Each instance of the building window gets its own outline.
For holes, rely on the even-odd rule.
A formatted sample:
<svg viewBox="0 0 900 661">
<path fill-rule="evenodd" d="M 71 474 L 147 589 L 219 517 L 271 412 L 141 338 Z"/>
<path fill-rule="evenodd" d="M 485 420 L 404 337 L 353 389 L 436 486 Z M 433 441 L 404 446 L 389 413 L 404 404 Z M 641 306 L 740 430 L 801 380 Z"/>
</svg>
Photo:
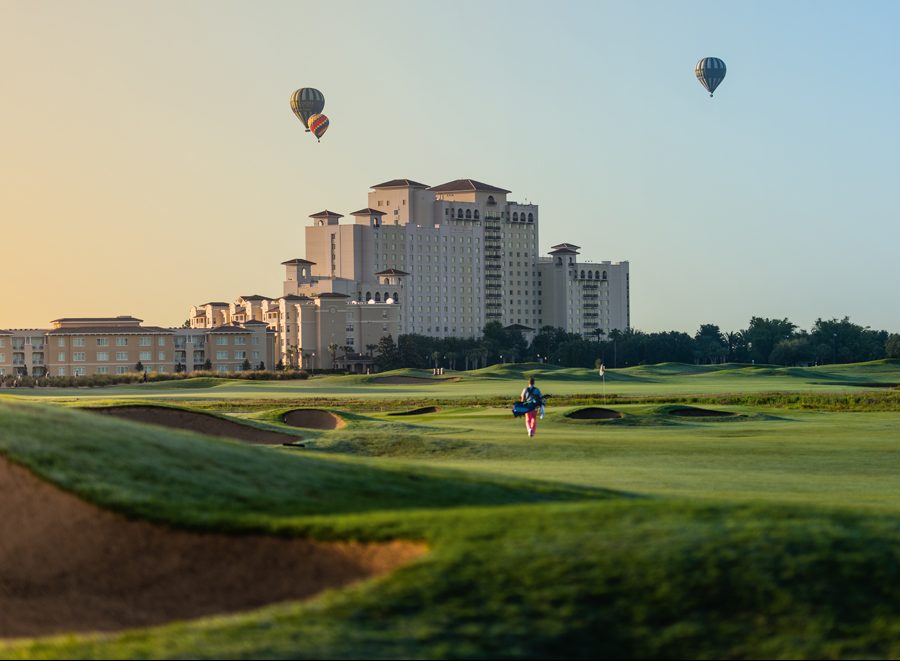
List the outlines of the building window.
<svg viewBox="0 0 900 661">
<path fill-rule="evenodd" d="M 234 359 L 237 360 L 242 360 L 246 358 L 246 352 L 244 351 L 235 351 L 234 354 Z"/>
<path fill-rule="evenodd" d="M 227 360 L 228 356 L 228 352 L 226 351 L 217 351 L 216 354 L 216 360 Z"/>
<path fill-rule="evenodd" d="M 58 337 L 57 346 L 60 347 L 65 347 L 65 339 L 61 337 L 59 339 Z"/>
<path fill-rule="evenodd" d="M 225 346 L 229 343 L 228 342 L 227 336 L 217 336 L 216 339 L 216 345 L 221 346 Z"/>
<path fill-rule="evenodd" d="M 476 210 L 474 212 L 474 219 L 479 219 L 479 212 L 480 211 Z"/>
<path fill-rule="evenodd" d="M 87 370 L 83 367 L 76 367 L 74 368 L 73 369 L 73 375 L 76 376 L 85 376 Z"/>
<path fill-rule="evenodd" d="M 126 361 L 129 359 L 128 356 L 128 352 L 116 352 L 116 360 L 119 361 Z"/>
<path fill-rule="evenodd" d="M 159 351 L 158 354 L 158 360 L 161 361 L 165 361 L 166 359 L 166 353 L 163 351 Z"/>
<path fill-rule="evenodd" d="M 116 366 L 116 374 L 126 374 L 128 371 L 128 367 L 124 366 Z"/>
<path fill-rule="evenodd" d="M 101 346 L 104 347 L 109 345 L 109 341 L 108 338 L 96 338 L 96 342 L 97 346 Z"/>
<path fill-rule="evenodd" d="M 84 362 L 85 360 L 85 356 L 86 356 L 85 352 L 74 352 L 73 355 L 73 361 L 80 362 Z"/>
<path fill-rule="evenodd" d="M 66 362 L 66 355 L 63 351 L 58 353 L 58 359 L 57 357 L 58 362 Z"/>
<path fill-rule="evenodd" d="M 109 353 L 104 351 L 105 352 L 96 352 L 96 361 L 99 362 L 104 362 L 109 361 Z"/>
<path fill-rule="evenodd" d="M 139 360 L 142 361 L 148 361 L 152 359 L 152 352 L 148 351 L 143 351 L 139 353 Z"/>
<path fill-rule="evenodd" d="M 459 209 L 457 213 L 457 217 L 458 219 L 462 219 L 463 217 L 463 210 L 461 209 Z"/>
<path fill-rule="evenodd" d="M 143 336 L 139 338 L 139 346 L 152 346 L 151 339 L 151 338 L 147 336 Z"/>
<path fill-rule="evenodd" d="M 240 336 L 234 338 L 234 345 L 246 345 L 246 337 Z"/>
<path fill-rule="evenodd" d="M 513 215 L 513 221 L 518 221 L 518 212 L 514 212 Z"/>
<path fill-rule="evenodd" d="M 128 338 L 124 337 L 117 337 L 116 340 L 116 346 L 127 346 L 128 342 Z"/>
<path fill-rule="evenodd" d="M 97 374 L 108 374 L 109 372 L 109 368 L 105 366 L 101 366 L 97 368 Z"/>
<path fill-rule="evenodd" d="M 72 346 L 77 347 L 84 347 L 85 345 L 85 339 L 82 337 L 75 337 L 72 341 Z"/>
</svg>

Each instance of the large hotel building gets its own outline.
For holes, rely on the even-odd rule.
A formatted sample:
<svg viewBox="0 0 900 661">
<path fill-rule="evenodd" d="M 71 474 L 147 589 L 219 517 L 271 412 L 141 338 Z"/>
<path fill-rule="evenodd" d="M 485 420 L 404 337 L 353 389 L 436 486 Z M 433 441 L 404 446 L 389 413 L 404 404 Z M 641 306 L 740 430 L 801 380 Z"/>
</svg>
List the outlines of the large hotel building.
<svg viewBox="0 0 900 661">
<path fill-rule="evenodd" d="M 253 320 L 264 321 L 276 334 L 277 350 L 286 362 L 295 351 L 303 358 L 314 350 L 321 357 L 324 344 L 335 343 L 351 355 L 375 344 L 380 336 L 414 333 L 437 337 L 478 337 L 487 321 L 519 329 L 528 336 L 547 324 L 590 337 L 629 328 L 629 262 L 592 262 L 579 259 L 579 246 L 569 243 L 555 244 L 547 257 L 539 256 L 539 206 L 508 200 L 510 191 L 466 178 L 431 187 L 408 179 L 397 179 L 372 186 L 366 207 L 351 213 L 351 222 L 342 222 L 343 215 L 327 209 L 311 215 L 305 231 L 306 256 L 283 262 L 285 273 L 282 297 L 241 296 L 235 303 L 209 303 L 191 308 L 191 326 L 198 329 Z M 337 328 L 326 331 L 305 332 L 308 316 L 317 314 L 316 306 L 323 297 L 342 297 L 346 312 L 346 335 Z"/>
<path fill-rule="evenodd" d="M 372 186 L 366 207 L 348 214 L 353 220 L 342 222 L 344 215 L 328 210 L 312 214 L 305 230 L 306 256 L 282 262 L 285 274 L 281 296 L 244 295 L 231 302 L 209 302 L 190 308 L 190 329 L 143 328 L 135 318 L 57 320 L 50 331 L 0 331 L 0 375 L 29 365 L 52 375 L 120 373 L 139 360 L 150 369 L 192 371 L 207 366 L 219 371 L 239 370 L 246 360 L 255 369 L 260 362 L 271 368 L 275 362 L 309 368 L 342 368 L 360 371 L 372 365 L 372 349 L 384 335 L 416 333 L 436 337 L 478 337 L 488 321 L 519 329 L 528 337 L 545 325 L 591 337 L 630 327 L 629 262 L 585 261 L 579 257 L 580 246 L 559 242 L 545 257 L 539 254 L 539 206 L 508 200 L 510 191 L 466 178 L 431 187 L 405 178 Z"/>
</svg>

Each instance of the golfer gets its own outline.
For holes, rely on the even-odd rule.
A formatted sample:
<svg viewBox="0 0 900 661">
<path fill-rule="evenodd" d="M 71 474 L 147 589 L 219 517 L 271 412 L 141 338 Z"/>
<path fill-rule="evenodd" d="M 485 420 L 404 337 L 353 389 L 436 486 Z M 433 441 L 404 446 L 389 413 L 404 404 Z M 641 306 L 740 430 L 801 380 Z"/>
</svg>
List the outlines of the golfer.
<svg viewBox="0 0 900 661">
<path fill-rule="evenodd" d="M 535 385 L 535 381 L 532 376 L 529 380 L 529 385 L 521 392 L 521 401 L 530 405 L 532 407 L 525 414 L 525 421 L 526 427 L 529 437 L 535 437 L 538 412 L 538 408 L 543 407 L 543 397 L 540 390 Z"/>
</svg>

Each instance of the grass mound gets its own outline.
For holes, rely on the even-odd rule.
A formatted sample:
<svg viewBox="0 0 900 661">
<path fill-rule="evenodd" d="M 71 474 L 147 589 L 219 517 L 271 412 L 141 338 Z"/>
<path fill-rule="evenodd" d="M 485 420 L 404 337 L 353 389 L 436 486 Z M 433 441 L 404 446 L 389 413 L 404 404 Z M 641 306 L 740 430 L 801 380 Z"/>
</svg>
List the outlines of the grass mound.
<svg viewBox="0 0 900 661">
<path fill-rule="evenodd" d="M 523 503 L 606 496 L 603 490 L 512 478 L 474 477 L 469 474 L 429 467 L 377 466 L 351 459 L 292 452 L 273 452 L 250 446 L 223 442 L 198 443 L 196 434 L 134 423 L 69 409 L 28 404 L 0 404 L 0 453 L 87 500 L 129 515 L 191 527 L 218 530 L 277 530 L 285 518 L 443 507 Z"/>
<path fill-rule="evenodd" d="M 732 417 L 736 415 L 732 412 L 688 406 L 681 406 L 679 407 L 672 407 L 667 410 L 669 415 L 680 417 L 701 418 L 711 418 Z"/>
</svg>

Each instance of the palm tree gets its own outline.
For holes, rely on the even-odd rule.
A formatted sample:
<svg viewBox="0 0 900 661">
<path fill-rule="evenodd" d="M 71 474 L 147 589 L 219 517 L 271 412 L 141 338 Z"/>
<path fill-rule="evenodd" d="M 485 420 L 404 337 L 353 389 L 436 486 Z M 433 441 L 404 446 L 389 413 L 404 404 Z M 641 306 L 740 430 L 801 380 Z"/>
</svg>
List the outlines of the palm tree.
<svg viewBox="0 0 900 661">
<path fill-rule="evenodd" d="M 328 345 L 327 350 L 331 354 L 332 362 L 332 366 L 331 364 L 332 369 L 335 369 L 336 357 L 336 353 L 339 347 L 336 343 L 333 342 Z"/>
</svg>

